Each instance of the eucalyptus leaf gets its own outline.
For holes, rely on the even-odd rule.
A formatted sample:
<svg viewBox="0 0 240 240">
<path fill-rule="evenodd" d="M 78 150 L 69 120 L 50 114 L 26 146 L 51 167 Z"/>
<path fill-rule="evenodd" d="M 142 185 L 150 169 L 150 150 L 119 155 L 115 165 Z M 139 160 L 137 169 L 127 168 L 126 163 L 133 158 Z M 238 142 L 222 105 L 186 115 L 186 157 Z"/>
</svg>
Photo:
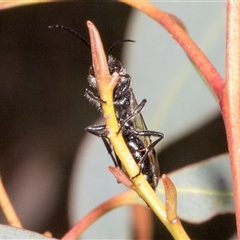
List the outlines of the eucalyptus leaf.
<svg viewBox="0 0 240 240">
<path fill-rule="evenodd" d="M 177 189 L 178 203 L 178 216 L 185 221 L 193 223 L 201 223 L 219 214 L 234 213 L 234 203 L 233 199 L 231 175 L 230 171 L 229 156 L 228 154 L 223 154 L 188 166 L 173 172 L 168 175 L 173 182 Z M 164 201 L 162 184 L 160 183 L 157 190 L 162 200 Z"/>
</svg>

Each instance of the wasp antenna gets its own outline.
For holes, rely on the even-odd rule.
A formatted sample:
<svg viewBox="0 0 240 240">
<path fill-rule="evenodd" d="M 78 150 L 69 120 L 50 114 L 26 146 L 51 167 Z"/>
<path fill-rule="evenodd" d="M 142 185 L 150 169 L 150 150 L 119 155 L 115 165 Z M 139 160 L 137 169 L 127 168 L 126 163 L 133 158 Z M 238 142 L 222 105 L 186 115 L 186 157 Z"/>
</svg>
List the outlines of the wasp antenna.
<svg viewBox="0 0 240 240">
<path fill-rule="evenodd" d="M 134 40 L 128 39 L 122 39 L 124 40 L 120 40 L 111 45 L 107 52 L 107 56 L 109 56 L 114 48 L 120 44 L 124 42 L 136 42 Z"/>
<path fill-rule="evenodd" d="M 59 28 L 67 31 L 71 33 L 77 37 L 83 42 L 90 48 L 91 48 L 91 47 L 88 41 L 83 38 L 79 33 L 69 28 L 62 25 L 51 25 L 47 27 L 50 28 Z"/>
</svg>

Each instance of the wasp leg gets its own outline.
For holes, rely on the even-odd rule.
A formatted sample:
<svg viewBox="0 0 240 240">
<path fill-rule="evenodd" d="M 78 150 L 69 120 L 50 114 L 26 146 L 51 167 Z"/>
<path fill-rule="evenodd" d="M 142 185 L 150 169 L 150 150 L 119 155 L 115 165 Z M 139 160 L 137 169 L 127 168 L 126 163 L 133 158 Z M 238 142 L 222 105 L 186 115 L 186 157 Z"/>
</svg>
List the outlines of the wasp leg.
<svg viewBox="0 0 240 240">
<path fill-rule="evenodd" d="M 106 138 L 107 138 L 108 130 L 107 132 L 106 125 L 92 125 L 87 127 L 86 126 L 85 131 L 86 131 L 94 135 L 103 138 L 101 137 Z"/>
<path fill-rule="evenodd" d="M 115 167 L 120 168 L 121 168 L 121 164 L 119 160 L 116 156 L 116 154 L 114 157 L 113 152 L 114 152 L 112 148 L 112 146 L 107 138 L 101 137 L 107 150 L 111 157 L 113 161 Z"/>
<path fill-rule="evenodd" d="M 107 103 L 101 99 L 97 94 L 95 94 L 91 91 L 87 89 L 85 91 L 85 96 L 89 101 L 90 102 L 94 104 L 92 105 L 94 105 L 99 109 L 101 109 L 101 104 L 103 103 Z"/>
<path fill-rule="evenodd" d="M 95 125 L 87 127 L 86 126 L 85 130 L 90 133 L 101 138 L 102 139 L 105 146 L 112 159 L 115 166 L 116 167 L 121 168 L 121 164 L 118 158 L 114 156 L 112 146 L 109 141 L 107 137 L 108 131 L 106 128 L 106 125 Z"/>
<path fill-rule="evenodd" d="M 155 141 L 159 141 L 158 142 L 164 138 L 164 134 L 160 132 L 148 130 L 140 131 L 138 131 L 132 128 L 131 131 L 134 135 L 145 137 L 157 137 L 160 139 Z"/>
<path fill-rule="evenodd" d="M 138 136 L 149 137 L 157 137 L 157 139 L 149 144 L 149 146 L 145 148 L 146 152 L 143 157 L 140 161 L 139 164 L 140 164 L 145 160 L 148 155 L 149 152 L 153 150 L 156 145 L 163 139 L 164 135 L 164 134 L 160 132 L 145 130 L 147 131 L 137 131 L 133 129 L 132 128 L 132 132 L 136 135 Z"/>
<path fill-rule="evenodd" d="M 140 104 L 137 105 L 137 106 L 131 114 L 122 122 L 120 127 L 117 133 L 118 134 L 122 129 L 125 124 L 141 112 L 147 101 L 146 99 L 143 99 Z"/>
</svg>

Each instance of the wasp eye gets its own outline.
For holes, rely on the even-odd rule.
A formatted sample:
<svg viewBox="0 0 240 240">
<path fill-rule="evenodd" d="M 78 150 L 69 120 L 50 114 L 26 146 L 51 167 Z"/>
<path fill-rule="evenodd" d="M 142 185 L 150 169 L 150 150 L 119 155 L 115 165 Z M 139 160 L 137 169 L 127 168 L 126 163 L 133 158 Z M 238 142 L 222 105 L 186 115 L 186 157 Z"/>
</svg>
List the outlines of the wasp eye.
<svg viewBox="0 0 240 240">
<path fill-rule="evenodd" d="M 113 67 L 113 72 L 117 71 L 115 72 L 119 73 L 121 71 L 122 67 L 122 66 L 121 62 L 117 61 L 115 61 L 115 63 Z"/>
<path fill-rule="evenodd" d="M 109 63 L 108 61 L 110 75 L 111 75 L 115 72 L 119 73 L 122 69 L 122 65 L 121 62 L 120 62 L 117 60 L 110 59 Z"/>
<path fill-rule="evenodd" d="M 90 75 L 95 77 L 94 69 L 92 65 L 91 67 L 90 65 L 89 72 Z"/>
</svg>

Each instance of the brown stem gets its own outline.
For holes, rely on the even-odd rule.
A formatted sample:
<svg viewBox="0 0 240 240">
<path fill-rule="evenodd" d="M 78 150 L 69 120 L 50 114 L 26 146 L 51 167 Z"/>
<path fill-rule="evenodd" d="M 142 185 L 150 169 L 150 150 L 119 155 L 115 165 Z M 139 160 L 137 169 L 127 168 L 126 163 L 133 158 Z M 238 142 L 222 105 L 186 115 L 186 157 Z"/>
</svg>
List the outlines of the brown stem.
<svg viewBox="0 0 240 240">
<path fill-rule="evenodd" d="M 238 233 L 238 240 L 240 237 L 240 66 L 240 1 L 229 0 L 227 3 L 227 31 L 226 42 L 227 46 L 226 57 L 226 85 L 221 104 L 226 130 L 229 151 L 231 164 L 232 177 L 233 181 L 233 189 L 235 205 L 236 213 L 236 218 Z"/>
</svg>

